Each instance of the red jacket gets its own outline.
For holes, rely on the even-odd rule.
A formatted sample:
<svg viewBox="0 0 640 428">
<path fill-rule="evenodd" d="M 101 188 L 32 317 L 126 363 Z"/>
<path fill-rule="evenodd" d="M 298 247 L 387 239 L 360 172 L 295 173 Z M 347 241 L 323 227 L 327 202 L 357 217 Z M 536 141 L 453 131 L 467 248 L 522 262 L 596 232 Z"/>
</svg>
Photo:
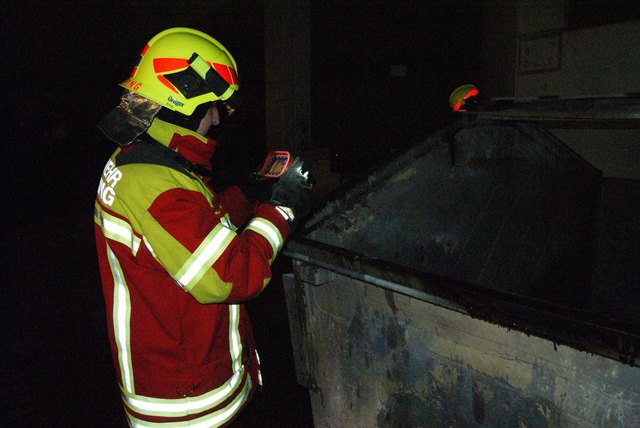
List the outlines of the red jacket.
<svg viewBox="0 0 640 428">
<path fill-rule="evenodd" d="M 95 234 L 113 358 L 127 416 L 132 426 L 149 426 L 147 422 L 193 421 L 206 426 L 219 426 L 231 420 L 249 400 L 255 385 L 259 382 L 259 367 L 250 325 L 243 302 L 258 295 L 271 278 L 270 266 L 287 237 L 289 226 L 281 214 L 271 205 L 260 204 L 253 210 L 237 187 L 216 196 L 202 178 L 187 171 L 167 147 L 193 162 L 206 167 L 215 142 L 188 132 L 175 133 L 175 127 L 155 119 L 148 133 L 165 146 L 140 141 L 129 147 L 116 150 L 104 169 L 95 206 Z M 248 223 L 241 233 L 237 227 Z"/>
</svg>

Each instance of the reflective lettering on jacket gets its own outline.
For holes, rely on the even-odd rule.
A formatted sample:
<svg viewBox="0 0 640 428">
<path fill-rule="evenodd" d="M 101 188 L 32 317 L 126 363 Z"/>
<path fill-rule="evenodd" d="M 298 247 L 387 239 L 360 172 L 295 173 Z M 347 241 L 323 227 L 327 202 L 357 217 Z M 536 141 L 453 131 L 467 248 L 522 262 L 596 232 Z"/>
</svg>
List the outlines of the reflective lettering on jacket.
<svg viewBox="0 0 640 428">
<path fill-rule="evenodd" d="M 122 174 L 110 158 L 103 171 L 100 181 L 98 191 L 98 196 L 103 203 L 109 206 L 113 205 L 116 195 L 115 188 L 122 177 Z"/>
</svg>

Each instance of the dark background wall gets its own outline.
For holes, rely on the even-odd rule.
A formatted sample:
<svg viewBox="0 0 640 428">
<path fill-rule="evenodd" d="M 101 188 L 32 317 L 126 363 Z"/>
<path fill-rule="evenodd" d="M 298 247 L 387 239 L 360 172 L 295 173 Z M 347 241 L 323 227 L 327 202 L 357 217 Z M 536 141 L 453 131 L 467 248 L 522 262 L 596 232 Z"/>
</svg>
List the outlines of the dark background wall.
<svg viewBox="0 0 640 428">
<path fill-rule="evenodd" d="M 451 120 L 448 99 L 452 90 L 462 84 L 476 81 L 479 73 L 480 19 L 482 2 L 465 0 L 441 1 L 331 1 L 311 3 L 312 47 L 312 104 L 313 144 L 331 146 L 334 156 L 334 169 L 349 176 L 364 166 L 384 162 L 393 153 L 406 148 Z"/>
</svg>

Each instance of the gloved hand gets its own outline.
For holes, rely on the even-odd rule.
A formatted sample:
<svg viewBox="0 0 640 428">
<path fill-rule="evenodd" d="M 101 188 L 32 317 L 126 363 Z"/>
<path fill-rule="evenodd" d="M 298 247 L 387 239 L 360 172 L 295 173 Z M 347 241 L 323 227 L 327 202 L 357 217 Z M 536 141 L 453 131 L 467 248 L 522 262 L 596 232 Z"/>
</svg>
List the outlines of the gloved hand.
<svg viewBox="0 0 640 428">
<path fill-rule="evenodd" d="M 299 220 L 307 215 L 311 211 L 312 193 L 312 185 L 310 181 L 309 171 L 304 166 L 304 161 L 296 157 L 291 165 L 284 173 L 273 185 L 273 190 L 269 203 L 277 207 L 285 207 L 291 209 L 294 215 L 290 222 L 292 229 L 298 224 Z"/>
<path fill-rule="evenodd" d="M 268 201 L 273 193 L 273 186 L 276 180 L 260 178 L 254 173 L 247 173 L 237 184 L 249 202 L 254 203 Z"/>
</svg>

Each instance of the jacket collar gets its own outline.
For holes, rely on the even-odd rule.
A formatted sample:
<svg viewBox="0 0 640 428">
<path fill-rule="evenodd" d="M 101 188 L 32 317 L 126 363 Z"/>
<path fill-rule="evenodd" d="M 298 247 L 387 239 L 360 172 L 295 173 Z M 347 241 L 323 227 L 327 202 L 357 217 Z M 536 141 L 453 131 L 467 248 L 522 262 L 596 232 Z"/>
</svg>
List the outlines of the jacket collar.
<svg viewBox="0 0 640 428">
<path fill-rule="evenodd" d="M 185 128 L 163 121 L 156 117 L 146 131 L 149 136 L 193 164 L 200 166 L 210 171 L 212 168 L 211 159 L 215 151 L 216 141 L 212 139 Z"/>
</svg>

